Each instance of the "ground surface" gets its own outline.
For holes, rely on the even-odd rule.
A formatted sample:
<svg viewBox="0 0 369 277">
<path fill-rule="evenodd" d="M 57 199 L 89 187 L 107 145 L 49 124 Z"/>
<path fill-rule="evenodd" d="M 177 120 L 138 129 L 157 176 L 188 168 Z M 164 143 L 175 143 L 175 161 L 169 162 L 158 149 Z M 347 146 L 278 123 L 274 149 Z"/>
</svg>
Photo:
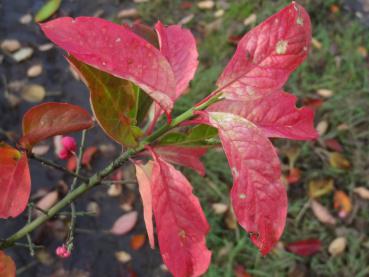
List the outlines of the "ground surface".
<svg viewBox="0 0 369 277">
<path fill-rule="evenodd" d="M 232 181 L 223 152 L 211 151 L 204 159 L 208 173 L 204 179 L 189 170 L 185 171 L 201 201 L 211 227 L 207 245 L 213 252 L 212 264 L 206 276 L 235 276 L 235 268 L 243 268 L 253 276 L 369 276 L 369 202 L 358 197 L 353 190 L 359 186 L 369 187 L 369 62 L 366 52 L 369 48 L 369 40 L 366 15 L 369 10 L 368 1 L 354 1 L 346 3 L 338 1 L 300 1 L 311 14 L 315 42 L 308 60 L 292 75 L 286 89 L 298 96 L 301 103 L 312 103 L 311 98 L 323 103 L 316 109 L 316 124 L 321 126 L 322 137 L 316 142 L 291 142 L 284 140 L 274 141 L 280 150 L 280 155 L 288 175 L 288 158 L 293 148 L 300 151 L 294 166 L 302 172 L 297 183 L 289 186 L 289 208 L 287 224 L 281 243 L 275 251 L 266 257 L 261 257 L 249 241 L 246 233 L 234 225 L 229 214 L 216 215 L 211 204 L 218 203 L 229 205 L 228 192 Z M 288 3 L 288 1 L 216 1 L 216 6 L 208 10 L 200 10 L 194 1 L 150 1 L 140 4 L 123 1 L 104 0 L 96 1 L 64 1 L 57 15 L 95 15 L 114 20 L 121 9 L 136 8 L 141 19 L 148 24 L 153 24 L 159 19 L 168 25 L 192 18 L 185 26 L 192 29 L 197 38 L 201 62 L 195 79 L 192 83 L 190 92 L 177 103 L 176 114 L 181 112 L 206 95 L 214 88 L 214 83 L 235 49 L 233 38 L 241 35 Z M 151 251 L 148 244 L 135 252 L 129 245 L 132 235 L 145 233 L 141 216 L 135 229 L 125 236 L 115 237 L 103 234 L 124 211 L 118 205 L 129 201 L 122 196 L 113 198 L 106 195 L 106 188 L 100 188 L 78 202 L 78 209 L 85 210 L 88 203 L 96 200 L 101 210 L 100 217 L 83 217 L 78 222 L 78 233 L 75 252 L 70 260 L 62 262 L 52 257 L 53 249 L 61 243 L 62 231 L 65 221 L 56 220 L 35 234 L 35 239 L 48 247 L 39 256 L 36 264 L 25 249 L 17 248 L 9 252 L 15 259 L 19 268 L 28 266 L 20 276 L 89 276 L 130 276 L 131 268 L 139 276 L 163 276 L 167 274 L 160 268 L 161 260 L 157 251 Z M 21 63 L 15 63 L 5 53 L 0 68 L 0 74 L 4 81 L 0 87 L 0 139 L 10 141 L 9 131 L 20 132 L 21 115 L 33 104 L 23 101 L 16 107 L 11 106 L 5 97 L 10 85 L 16 86 L 15 81 L 42 84 L 48 92 L 45 101 L 63 101 L 80 104 L 88 109 L 87 92 L 83 85 L 72 77 L 61 51 L 55 48 L 45 52 L 37 50 L 38 46 L 48 42 L 34 23 L 20 24 L 19 19 L 27 13 L 35 14 L 44 1 L 25 1 L 17 0 L 0 2 L 0 41 L 7 38 L 16 38 L 24 46 L 30 46 L 36 50 L 32 57 Z M 337 210 L 333 208 L 334 191 L 325 194 L 317 199 L 337 219 L 337 225 L 331 226 L 320 222 L 309 207 L 309 182 L 322 178 L 333 180 L 335 191 L 342 190 L 348 195 L 353 208 L 347 217 L 339 218 Z M 33 191 L 56 189 L 59 180 L 71 181 L 65 176 L 43 168 L 32 162 Z M 284 251 L 282 244 L 307 238 L 321 239 L 323 245 L 322 251 L 311 257 L 303 257 Z M 340 255 L 332 256 L 328 251 L 329 244 L 338 236 L 347 238 L 347 247 Z M 13 221 L 0 221 L 0 237 L 9 234 L 24 224 L 24 217 Z M 334 151 L 326 142 L 333 138 L 342 148 L 343 166 L 328 160 Z M 88 145 L 101 145 L 107 143 L 106 137 L 96 129 L 89 133 Z M 45 70 L 39 77 L 32 79 L 26 77 L 27 68 L 40 62 Z M 129 252 L 133 259 L 128 263 L 122 264 L 116 260 L 114 253 L 123 250 Z M 138 200 L 135 188 L 127 187 L 124 192 L 136 195 L 133 208 L 141 214 L 142 206 Z M 94 169 L 103 166 L 112 155 L 100 155 L 93 164 Z M 256 21 L 246 26 L 242 22 L 252 14 L 256 14 Z M 322 88 L 331 91 L 329 97 L 323 97 L 316 92 Z M 213 15 L 217 10 L 224 10 L 224 14 L 218 18 Z M 48 154 L 49 158 L 55 158 L 51 149 Z"/>
</svg>

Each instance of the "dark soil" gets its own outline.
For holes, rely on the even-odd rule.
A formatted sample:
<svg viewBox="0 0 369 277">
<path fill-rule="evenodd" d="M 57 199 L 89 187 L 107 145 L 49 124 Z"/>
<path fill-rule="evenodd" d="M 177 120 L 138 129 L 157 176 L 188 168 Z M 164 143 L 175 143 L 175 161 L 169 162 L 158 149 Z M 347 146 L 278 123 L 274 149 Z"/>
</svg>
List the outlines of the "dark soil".
<svg viewBox="0 0 369 277">
<path fill-rule="evenodd" d="M 138 225 L 128 234 L 120 237 L 103 234 L 102 230 L 108 230 L 114 222 L 123 212 L 119 207 L 119 199 L 108 197 L 105 192 L 107 188 L 103 187 L 92 192 L 77 202 L 77 210 L 81 211 L 86 210 L 87 203 L 92 200 L 97 201 L 101 209 L 100 217 L 78 217 L 77 228 L 83 230 L 76 234 L 74 251 L 71 258 L 62 262 L 54 256 L 55 248 L 64 242 L 55 238 L 55 225 L 59 224 L 60 220 L 51 222 L 35 232 L 33 238 L 35 242 L 46 247 L 47 253 L 52 256 L 45 260 L 45 254 L 39 254 L 38 263 L 34 262 L 35 258 L 29 256 L 28 248 L 17 247 L 12 249 L 8 252 L 15 260 L 18 270 L 24 267 L 30 266 L 21 276 L 148 276 L 165 276 L 160 267 L 162 263 L 158 250 L 151 250 L 147 243 L 141 250 L 134 251 L 129 247 L 131 235 L 145 233 L 142 217 L 142 208 L 138 196 L 133 209 L 138 210 L 140 219 Z M 38 51 L 38 46 L 49 42 L 43 35 L 37 24 L 32 23 L 25 25 L 19 22 L 20 17 L 28 13 L 35 14 L 45 1 L 37 0 L 30 1 L 16 0 L 0 2 L 0 41 L 10 38 L 18 39 L 22 46 L 31 46 L 35 51 L 31 58 L 21 63 L 17 63 L 4 53 L 4 59 L 0 66 L 0 75 L 3 80 L 0 86 L 0 129 L 7 131 L 13 131 L 20 136 L 22 114 L 33 105 L 24 101 L 16 108 L 10 106 L 4 95 L 6 88 L 5 82 L 24 81 L 31 83 L 42 84 L 49 95 L 44 101 L 66 102 L 80 105 L 89 110 L 88 92 L 82 83 L 74 79 L 60 49 L 54 48 L 45 52 Z M 124 1 L 101 0 L 97 1 L 84 0 L 80 1 L 64 0 L 58 16 L 68 16 L 92 15 L 100 10 L 104 11 L 104 17 L 109 18 L 111 13 L 128 6 Z M 43 167 L 37 162 L 31 160 L 32 186 L 33 193 L 41 189 L 53 190 L 60 180 L 64 180 L 67 184 L 71 184 L 71 179 L 59 172 Z M 25 214 L 13 220 L 0 221 L 0 238 L 4 238 L 21 228 L 26 222 L 26 212 Z M 87 146 L 111 142 L 97 127 L 88 132 Z M 43 64 L 44 71 L 40 76 L 31 80 L 27 80 L 26 71 L 31 65 L 37 63 Z M 109 162 L 113 157 L 119 153 L 119 147 L 115 145 L 116 153 L 110 156 L 99 155 L 93 164 L 94 169 L 100 168 Z M 130 253 L 133 260 L 129 263 L 123 265 L 116 260 L 114 253 L 123 250 Z M 1 131 L 0 140 L 14 145 L 16 141 L 11 141 Z M 46 158 L 56 159 L 52 149 Z M 93 172 L 83 172 L 88 175 Z"/>
</svg>

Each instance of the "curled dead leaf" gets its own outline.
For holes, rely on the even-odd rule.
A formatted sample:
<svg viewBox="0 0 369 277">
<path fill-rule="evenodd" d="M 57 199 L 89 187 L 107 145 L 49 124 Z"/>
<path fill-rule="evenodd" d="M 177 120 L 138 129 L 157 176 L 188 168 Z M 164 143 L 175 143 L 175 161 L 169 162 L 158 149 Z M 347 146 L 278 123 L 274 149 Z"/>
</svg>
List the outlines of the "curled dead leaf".
<svg viewBox="0 0 369 277">
<path fill-rule="evenodd" d="M 339 211 L 339 215 L 341 218 L 345 218 L 352 210 L 352 205 L 351 200 L 347 194 L 343 191 L 338 190 L 338 191 L 335 192 L 334 197 L 334 208 Z"/>
<path fill-rule="evenodd" d="M 329 161 L 331 166 L 335 168 L 340 169 L 347 170 L 351 168 L 351 164 L 350 163 L 343 155 L 337 152 L 333 152 L 329 154 Z"/>
<path fill-rule="evenodd" d="M 309 182 L 309 197 L 312 198 L 318 198 L 331 192 L 334 190 L 334 180 L 331 178 L 328 178 L 324 179 L 314 179 Z"/>
<path fill-rule="evenodd" d="M 314 214 L 319 221 L 325 224 L 334 225 L 336 224 L 336 220 L 333 216 L 329 211 L 329 210 L 322 205 L 318 202 L 314 200 L 313 199 L 310 203 L 311 208 Z"/>
</svg>

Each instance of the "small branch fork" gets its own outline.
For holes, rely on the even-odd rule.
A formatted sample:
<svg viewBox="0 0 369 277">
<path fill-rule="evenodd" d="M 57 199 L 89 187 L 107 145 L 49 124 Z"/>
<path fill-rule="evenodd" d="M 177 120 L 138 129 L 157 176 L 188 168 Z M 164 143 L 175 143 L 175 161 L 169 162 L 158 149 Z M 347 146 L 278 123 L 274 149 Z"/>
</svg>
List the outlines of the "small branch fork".
<svg viewBox="0 0 369 277">
<path fill-rule="evenodd" d="M 212 93 L 213 96 L 205 101 L 203 101 L 191 108 L 172 120 L 170 124 L 167 123 L 158 129 L 152 134 L 140 142 L 140 144 L 135 148 L 129 149 L 100 171 L 92 176 L 88 178 L 79 175 L 79 171 L 78 170 L 74 173 L 54 163 L 39 157 L 31 155 L 31 158 L 38 160 L 42 163 L 74 176 L 75 178 L 70 191 L 67 195 L 47 211 L 32 221 L 28 223 L 22 228 L 5 240 L 0 241 L 0 249 L 5 249 L 16 245 L 17 241 L 21 239 L 29 234 L 38 227 L 60 212 L 64 208 L 69 205 L 78 198 L 98 185 L 102 183 L 108 183 L 111 181 L 103 181 L 104 178 L 108 176 L 114 171 L 120 167 L 131 158 L 146 149 L 145 147 L 155 142 L 159 138 L 170 130 L 176 127 L 183 122 L 194 117 L 194 112 L 202 110 L 219 101 L 221 97 L 220 91 L 218 88 L 217 93 Z M 78 179 L 82 181 L 80 185 L 76 186 Z M 71 228 L 74 228 L 74 224 L 71 223 Z M 74 218 L 76 215 L 75 210 L 74 212 Z M 80 156 L 83 151 L 80 151 Z M 73 217 L 73 210 L 72 212 L 72 219 Z"/>
</svg>

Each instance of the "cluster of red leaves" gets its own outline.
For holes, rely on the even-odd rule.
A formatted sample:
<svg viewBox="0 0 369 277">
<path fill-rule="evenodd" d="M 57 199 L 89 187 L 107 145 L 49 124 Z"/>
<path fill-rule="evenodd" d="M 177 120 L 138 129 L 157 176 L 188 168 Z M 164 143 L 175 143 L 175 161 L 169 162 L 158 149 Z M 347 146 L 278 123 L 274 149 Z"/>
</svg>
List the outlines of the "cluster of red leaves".
<svg viewBox="0 0 369 277">
<path fill-rule="evenodd" d="M 235 54 L 217 81 L 218 89 L 209 95 L 202 103 L 211 97 L 222 95 L 224 99 L 204 111 L 198 112 L 188 124 L 205 124 L 216 128 L 231 169 L 234 183 L 231 193 L 232 205 L 239 223 L 251 235 L 251 239 L 264 255 L 268 253 L 279 239 L 284 229 L 287 210 L 287 197 L 285 188 L 282 184 L 280 164 L 276 150 L 268 138 L 275 137 L 302 140 L 314 139 L 318 136 L 313 126 L 313 112 L 307 108 L 296 109 L 296 98 L 282 90 L 289 76 L 305 59 L 310 48 L 311 32 L 310 19 L 304 8 L 294 2 L 249 32 L 239 42 Z M 92 107 L 96 118 L 105 132 L 115 140 L 125 146 L 134 147 L 142 133 L 137 124 L 140 119 L 136 108 L 141 88 L 154 102 L 154 117 L 149 124 L 148 134 L 153 129 L 160 114 L 165 113 L 169 121 L 174 102 L 185 92 L 197 68 L 197 51 L 194 37 L 191 32 L 176 25 L 167 27 L 158 22 L 153 30 L 140 24 L 121 26 L 99 18 L 81 17 L 75 19 L 64 17 L 40 25 L 46 36 L 69 53 L 68 60 L 81 76 L 89 88 Z M 205 240 L 209 227 L 198 200 L 192 193 L 192 187 L 183 174 L 173 167 L 171 163 L 189 166 L 204 175 L 205 169 L 199 159 L 207 150 L 198 145 L 173 145 L 158 145 L 146 148 L 154 160 L 145 164 L 136 160 L 136 172 L 144 208 L 144 217 L 150 243 L 154 247 L 154 229 L 152 219 L 154 215 L 160 251 L 165 263 L 174 276 L 199 276 L 208 269 L 212 253 L 207 249 Z M 57 113 L 51 117 L 46 111 L 37 113 L 31 111 L 25 117 L 24 136 L 21 140 L 21 145 L 26 148 L 49 136 L 90 127 L 92 123 L 88 116 L 82 121 Z M 15 149 L 18 162 L 7 161 L 14 172 L 22 166 L 25 155 Z M 7 187 L 14 191 L 14 180 L 9 176 Z M 78 112 L 77 117 L 82 116 L 83 112 Z"/>
<path fill-rule="evenodd" d="M 0 187 L 3 192 L 0 196 L 0 218 L 16 217 L 23 212 L 27 205 L 31 189 L 31 181 L 27 156 L 33 146 L 41 141 L 53 136 L 81 130 L 89 128 L 93 125 L 92 117 L 83 109 L 78 106 L 65 103 L 53 103 L 51 102 L 38 105 L 26 112 L 23 118 L 23 135 L 19 141 L 19 150 L 5 144 L 0 144 Z"/>
</svg>

